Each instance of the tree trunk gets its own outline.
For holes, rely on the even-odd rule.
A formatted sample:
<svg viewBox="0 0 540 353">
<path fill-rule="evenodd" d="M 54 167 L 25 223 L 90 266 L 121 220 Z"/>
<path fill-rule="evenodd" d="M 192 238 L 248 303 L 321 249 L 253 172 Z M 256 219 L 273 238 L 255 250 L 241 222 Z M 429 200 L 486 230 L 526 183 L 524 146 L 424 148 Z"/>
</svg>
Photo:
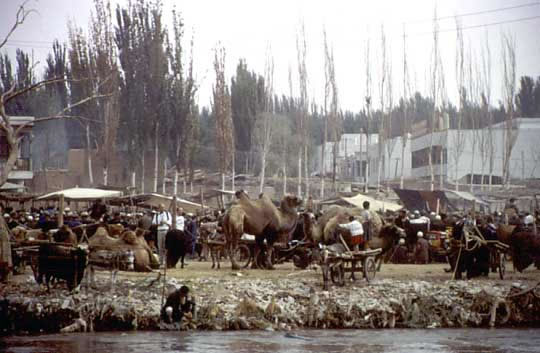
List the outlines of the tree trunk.
<svg viewBox="0 0 540 353">
<path fill-rule="evenodd" d="M 225 190 L 225 176 L 224 172 L 221 172 L 221 189 L 224 190 Z"/>
<path fill-rule="evenodd" d="M 298 151 L 298 179 L 297 192 L 297 196 L 300 197 L 302 196 L 302 188 L 301 184 L 302 180 L 301 176 L 302 172 L 302 148 L 301 145 Z"/>
<path fill-rule="evenodd" d="M 178 169 L 175 168 L 174 180 L 173 187 L 173 194 L 176 195 L 178 194 Z"/>
<path fill-rule="evenodd" d="M 166 161 L 164 161 L 164 165 L 163 178 L 162 192 L 164 196 L 166 193 L 166 180 L 167 168 Z"/>
<path fill-rule="evenodd" d="M 407 138 L 404 136 L 401 138 L 404 140 L 402 140 L 401 167 L 400 187 L 402 190 L 404 187 L 404 166 L 405 150 L 407 142 Z"/>
<path fill-rule="evenodd" d="M 286 161 L 284 161 L 283 168 L 283 195 L 286 195 L 287 193 L 287 174 L 286 165 Z"/>
<path fill-rule="evenodd" d="M 153 192 L 157 193 L 158 179 L 159 156 L 158 141 L 158 128 L 159 124 L 156 123 L 155 127 L 154 146 L 154 167 L 153 188 Z"/>
<path fill-rule="evenodd" d="M 440 186 L 439 187 L 440 190 L 443 190 L 444 186 L 443 166 L 443 152 L 442 143 L 441 146 L 440 153 L 439 172 L 440 170 L 439 182 Z"/>
<path fill-rule="evenodd" d="M 235 158 L 234 147 L 233 145 L 232 154 L 232 174 L 231 185 L 231 189 L 234 193 L 235 189 Z"/>
<path fill-rule="evenodd" d="M 308 162 L 309 164 L 308 157 L 308 150 L 307 141 L 304 147 L 304 177 L 306 185 L 305 188 L 306 199 L 309 197 L 310 193 L 310 179 L 308 167 Z"/>
<path fill-rule="evenodd" d="M 321 149 L 321 163 L 320 174 L 321 180 L 320 199 L 323 200 L 324 198 L 325 179 L 326 173 L 325 162 L 326 164 L 326 147 L 327 139 L 328 127 L 328 123 L 326 114 L 326 110 L 325 112 L 324 122 L 323 143 Z"/>
<path fill-rule="evenodd" d="M 264 146 L 261 155 L 261 172 L 260 183 L 259 192 L 262 193 L 264 189 L 265 170 L 266 166 L 266 146 Z"/>
<path fill-rule="evenodd" d="M 470 173 L 470 192 L 473 193 L 474 173 L 475 153 L 475 144 L 473 141 L 472 148 L 471 166 Z M 473 133 L 474 135 L 474 132 Z"/>
<path fill-rule="evenodd" d="M 107 186 L 108 184 L 108 168 L 105 166 L 103 169 L 103 185 Z"/>
<path fill-rule="evenodd" d="M 134 191 L 136 187 L 136 173 L 134 170 L 131 174 L 131 187 L 132 187 Z"/>
<path fill-rule="evenodd" d="M 92 162 L 91 150 L 90 133 L 90 128 L 88 123 L 86 126 L 86 135 L 87 155 L 88 170 L 89 182 L 92 187 L 94 183 L 93 177 Z"/>
<path fill-rule="evenodd" d="M 142 168 L 141 175 L 141 193 L 144 193 L 145 191 L 145 152 L 143 147 L 143 150 L 141 162 L 141 170 Z"/>
</svg>

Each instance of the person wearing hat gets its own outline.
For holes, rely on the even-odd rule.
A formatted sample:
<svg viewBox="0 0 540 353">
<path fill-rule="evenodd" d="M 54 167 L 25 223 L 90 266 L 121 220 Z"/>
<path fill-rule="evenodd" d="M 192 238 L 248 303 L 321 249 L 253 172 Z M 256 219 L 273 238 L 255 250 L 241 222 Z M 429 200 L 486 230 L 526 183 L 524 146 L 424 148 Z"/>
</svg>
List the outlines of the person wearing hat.
<svg viewBox="0 0 540 353">
<path fill-rule="evenodd" d="M 170 213 L 165 210 L 164 204 L 160 204 L 157 213 L 155 213 L 153 219 L 152 224 L 157 225 L 157 245 L 159 257 L 160 264 L 164 265 L 165 261 L 165 242 L 166 234 L 170 228 L 172 223 L 172 219 Z"/>
<path fill-rule="evenodd" d="M 417 234 L 417 239 L 415 251 L 415 262 L 418 264 L 427 264 L 429 261 L 429 242 L 424 238 L 424 234 L 422 231 L 418 231 Z"/>
</svg>

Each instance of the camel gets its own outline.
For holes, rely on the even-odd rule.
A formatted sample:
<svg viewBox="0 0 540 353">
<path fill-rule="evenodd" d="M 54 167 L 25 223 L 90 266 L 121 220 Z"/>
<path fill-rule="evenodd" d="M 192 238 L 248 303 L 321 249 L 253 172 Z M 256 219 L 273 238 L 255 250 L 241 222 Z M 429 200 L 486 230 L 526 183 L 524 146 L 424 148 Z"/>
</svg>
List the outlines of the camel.
<svg viewBox="0 0 540 353">
<path fill-rule="evenodd" d="M 330 244 L 335 241 L 334 236 L 339 224 L 349 223 L 349 217 L 353 216 L 361 218 L 362 209 L 358 208 L 348 208 L 336 205 L 333 205 L 328 208 L 315 224 L 313 223 L 314 219 L 306 219 L 310 216 L 306 213 L 303 219 L 306 225 L 309 234 L 308 238 L 316 243 Z M 372 235 L 373 237 L 377 237 L 383 227 L 384 223 L 381 217 L 375 212 L 370 210 L 371 219 Z M 361 220 L 362 224 L 365 220 Z M 313 227 L 312 230 L 308 228 Z"/>
<path fill-rule="evenodd" d="M 235 194 L 237 198 L 236 203 L 229 208 L 226 213 L 223 220 L 223 225 L 232 265 L 232 269 L 236 270 L 240 268 L 233 255 L 237 247 L 238 242 L 242 235 L 246 233 L 254 235 L 257 243 L 255 258 L 264 246 L 264 242 L 266 241 L 268 249 L 266 261 L 267 263 L 267 268 L 272 269 L 271 257 L 273 250 L 273 245 L 276 240 L 288 235 L 295 229 L 298 218 L 297 208 L 302 204 L 302 200 L 296 196 L 292 195 L 285 195 L 281 201 L 279 208 L 275 206 L 267 195 L 263 194 L 257 199 L 250 199 L 248 195 L 243 191 L 239 191 Z"/>
<path fill-rule="evenodd" d="M 114 238 L 109 236 L 105 228 L 100 227 L 96 232 L 89 240 L 89 245 L 90 249 L 107 250 L 129 250 L 133 251 L 134 257 L 134 269 L 137 271 L 150 271 L 152 267 L 158 267 L 152 252 L 144 238 L 144 232 L 139 231 L 135 232 L 131 231 L 127 231 L 122 234 L 120 238 Z M 92 252 L 89 257 L 92 258 Z"/>
</svg>

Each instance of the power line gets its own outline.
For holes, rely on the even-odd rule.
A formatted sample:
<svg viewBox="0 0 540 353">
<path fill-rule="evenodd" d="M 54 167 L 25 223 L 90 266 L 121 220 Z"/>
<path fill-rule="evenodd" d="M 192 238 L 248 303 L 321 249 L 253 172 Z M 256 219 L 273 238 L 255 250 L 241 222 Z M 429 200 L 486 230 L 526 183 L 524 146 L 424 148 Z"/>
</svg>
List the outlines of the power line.
<svg viewBox="0 0 540 353">
<path fill-rule="evenodd" d="M 472 29 L 488 27 L 498 25 L 506 24 L 511 23 L 522 22 L 531 20 L 540 19 L 540 15 L 536 16 L 533 16 L 515 19 L 513 20 L 502 21 L 484 24 L 462 27 L 461 30 L 465 30 Z M 406 35 L 407 37 L 412 36 L 431 35 L 435 32 L 432 31 L 428 32 L 418 33 L 410 35 Z M 455 32 L 458 29 L 455 28 L 451 29 L 446 29 L 438 30 L 437 33 Z"/>
<path fill-rule="evenodd" d="M 464 17 L 480 15 L 510 10 L 514 9 L 527 7 L 536 6 L 540 5 L 540 0 L 535 2 L 513 6 L 493 9 L 468 13 L 454 15 L 452 16 L 447 16 L 439 17 L 435 19 L 431 18 L 431 19 L 418 20 L 414 21 L 404 22 L 404 24 L 412 24 L 430 22 L 444 20 L 453 19 L 457 17 Z"/>
</svg>

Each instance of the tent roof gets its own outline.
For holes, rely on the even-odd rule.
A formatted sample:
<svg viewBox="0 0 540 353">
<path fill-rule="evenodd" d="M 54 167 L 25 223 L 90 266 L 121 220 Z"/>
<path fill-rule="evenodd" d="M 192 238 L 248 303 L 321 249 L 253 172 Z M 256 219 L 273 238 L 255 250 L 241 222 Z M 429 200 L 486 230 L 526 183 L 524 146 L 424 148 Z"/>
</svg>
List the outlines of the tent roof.
<svg viewBox="0 0 540 353">
<path fill-rule="evenodd" d="M 475 201 L 477 204 L 486 205 L 487 205 L 487 203 L 480 199 L 476 197 L 472 194 L 468 192 L 462 191 L 457 191 L 447 190 L 444 192 L 448 195 L 446 196 L 453 195 L 454 195 L 458 197 L 471 202 Z"/>
<path fill-rule="evenodd" d="M 352 205 L 359 208 L 363 208 L 362 207 L 363 202 L 368 201 L 370 204 L 370 209 L 376 211 L 384 211 L 388 210 L 392 211 L 396 211 L 402 208 L 404 206 L 391 202 L 383 201 L 361 194 L 357 194 L 356 196 L 350 197 L 342 197 L 343 200 Z"/>
<path fill-rule="evenodd" d="M 370 209 L 376 211 L 380 211 L 387 210 L 396 211 L 402 208 L 402 206 L 395 203 L 378 200 L 369 196 L 361 194 L 356 195 L 351 197 L 340 197 L 336 199 L 332 199 L 321 201 L 320 204 L 326 205 L 330 204 L 334 204 L 346 206 L 352 206 L 356 207 L 361 208 L 364 201 L 368 201 L 370 204 Z"/>
<path fill-rule="evenodd" d="M 6 182 L 0 187 L 0 191 L 6 191 L 21 190 L 25 188 L 23 185 L 16 184 L 8 182 Z"/>
<path fill-rule="evenodd" d="M 122 194 L 121 192 L 117 191 L 106 190 L 89 188 L 71 188 L 46 194 L 36 198 L 36 200 L 58 200 L 63 193 L 65 200 L 78 201 L 85 201 L 105 198 L 109 198 L 121 196 Z"/>
</svg>

